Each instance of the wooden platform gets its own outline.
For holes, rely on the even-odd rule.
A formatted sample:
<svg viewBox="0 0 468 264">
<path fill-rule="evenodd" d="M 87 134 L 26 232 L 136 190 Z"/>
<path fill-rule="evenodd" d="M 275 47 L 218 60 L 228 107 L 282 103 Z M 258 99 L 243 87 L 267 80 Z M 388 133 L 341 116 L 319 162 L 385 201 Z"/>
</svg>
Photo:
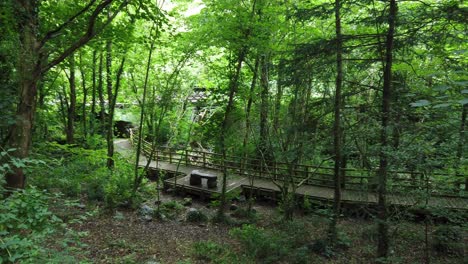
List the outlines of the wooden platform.
<svg viewBox="0 0 468 264">
<path fill-rule="evenodd" d="M 219 170 L 205 168 L 193 165 L 187 165 L 183 162 L 173 163 L 157 160 L 150 162 L 149 167 L 154 168 L 173 173 L 173 175 L 181 175 L 165 180 L 164 183 L 166 188 L 173 188 L 188 193 L 199 195 L 205 197 L 210 197 L 221 194 L 222 178 L 222 172 Z M 268 196 L 275 200 L 280 200 L 280 189 L 270 180 L 259 178 L 255 178 L 253 186 L 250 186 L 248 178 L 231 171 L 227 181 L 227 193 L 237 190 L 248 190 L 253 189 L 256 194 L 263 196 Z M 329 202 L 333 201 L 334 189 L 329 187 L 305 184 L 296 189 L 296 195 L 316 200 Z M 342 202 L 345 204 L 359 204 L 365 206 L 375 206 L 377 203 L 377 194 L 372 192 L 346 189 L 342 191 Z M 428 204 L 430 206 L 458 210 L 468 210 L 468 198 L 459 197 L 430 196 Z M 424 205 L 426 201 L 422 198 L 418 199 L 419 195 L 413 195 L 410 193 L 390 193 L 387 195 L 388 203 L 393 206 L 406 207 L 420 206 Z M 202 186 L 191 186 L 189 183 L 189 175 L 192 170 L 197 170 L 218 176 L 218 185 L 216 189 L 208 189 L 204 179 Z M 115 142 L 116 150 L 126 157 L 131 157 L 132 147 L 129 140 L 122 139 Z M 146 158 L 142 155 L 140 159 L 139 166 L 145 166 L 147 162 Z"/>
<path fill-rule="evenodd" d="M 206 180 L 202 180 L 202 186 L 194 186 L 190 185 L 189 181 L 190 177 L 188 173 L 181 176 L 176 177 L 165 180 L 164 183 L 165 188 L 173 188 L 180 192 L 183 192 L 198 195 L 205 198 L 212 198 L 221 194 L 222 190 L 222 176 L 219 172 L 214 175 L 218 176 L 218 183 L 217 187 L 212 189 L 208 188 L 206 184 Z M 240 190 L 241 186 L 247 182 L 247 178 L 243 177 L 235 176 L 231 176 L 227 181 L 227 187 L 226 192 L 229 193 L 236 190 Z M 203 172 L 207 172 L 208 171 L 200 170 Z M 212 172 L 209 173 L 213 174 Z"/>
<path fill-rule="evenodd" d="M 296 189 L 296 194 L 303 197 L 304 196 L 323 201 L 333 201 L 334 192 L 331 188 L 309 185 L 303 185 Z M 376 205 L 378 200 L 377 194 L 364 191 L 361 192 L 353 190 L 342 190 L 342 202 L 352 204 L 357 203 L 365 205 Z M 434 207 L 441 207 L 459 210 L 468 210 L 468 199 L 457 197 L 445 197 L 431 196 L 428 202 L 428 205 Z M 425 204 L 425 199 L 417 199 L 413 196 L 409 194 L 405 195 L 401 194 L 388 194 L 387 197 L 388 201 L 391 205 L 407 207 L 414 206 L 421 206 Z M 253 190 L 261 195 L 265 195 L 269 194 L 274 199 L 279 199 L 280 195 L 280 190 L 272 181 L 260 179 L 254 179 Z M 240 186 L 244 189 L 251 189 L 250 184 L 244 184 Z"/>
</svg>

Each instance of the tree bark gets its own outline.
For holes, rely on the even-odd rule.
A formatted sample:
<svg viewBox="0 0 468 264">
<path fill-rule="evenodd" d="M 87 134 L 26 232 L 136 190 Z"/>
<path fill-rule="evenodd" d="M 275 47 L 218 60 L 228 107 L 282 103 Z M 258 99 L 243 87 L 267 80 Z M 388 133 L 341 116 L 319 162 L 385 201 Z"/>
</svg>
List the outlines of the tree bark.
<svg viewBox="0 0 468 264">
<path fill-rule="evenodd" d="M 19 94 L 19 102 L 17 106 L 16 117 L 15 122 L 10 129 L 10 136 L 7 144 L 10 148 L 14 148 L 13 156 L 20 159 L 25 158 L 29 155 L 32 137 L 31 132 L 34 120 L 34 115 L 36 108 L 36 99 L 38 83 L 41 78 L 41 60 L 38 48 L 38 41 L 37 37 L 38 29 L 38 1 L 32 1 L 22 0 L 16 2 L 15 6 L 19 19 L 18 23 L 21 43 L 18 62 Z M 26 180 L 22 168 L 15 168 L 13 172 L 6 175 L 6 187 L 10 189 L 24 188 Z"/>
<path fill-rule="evenodd" d="M 87 113 L 86 108 L 88 92 L 88 89 L 86 85 L 86 77 L 85 70 L 83 66 L 83 63 L 82 54 L 80 51 L 80 69 L 83 93 L 82 110 L 82 119 L 83 133 L 84 139 L 86 139 L 88 134 L 87 127 Z"/>
<path fill-rule="evenodd" d="M 335 0 L 335 19 L 336 41 L 336 68 L 337 72 L 335 88 L 334 109 L 334 133 L 333 131 L 334 139 L 334 198 L 332 219 L 330 225 L 330 238 L 332 245 L 336 244 L 338 239 L 337 236 L 337 224 L 340 213 L 341 205 L 341 181 L 342 155 L 341 111 L 342 95 L 341 97 L 342 90 L 343 74 L 342 51 L 341 15 L 340 13 L 341 9 L 341 5 L 340 0 Z"/>
<path fill-rule="evenodd" d="M 95 131 L 96 111 L 96 68 L 97 52 L 95 49 L 93 52 L 92 77 L 92 99 L 91 110 L 90 127 L 90 134 L 94 136 Z"/>
<path fill-rule="evenodd" d="M 258 56 L 257 56 L 253 70 L 253 75 L 251 84 L 249 92 L 247 105 L 246 109 L 245 124 L 245 132 L 243 142 L 243 162 L 241 172 L 244 173 L 246 168 L 246 164 L 248 156 L 247 145 L 250 133 L 251 125 L 250 115 L 251 111 L 251 105 L 252 107 L 254 93 L 258 76 L 259 60 Z M 253 190 L 252 190 L 254 179 L 253 175 L 248 174 L 249 177 L 250 189 L 248 197 L 248 212 L 251 212 L 252 207 L 253 203 Z"/>
<path fill-rule="evenodd" d="M 464 152 L 464 148 L 466 139 L 466 134 L 465 136 L 466 130 L 466 123 L 468 108 L 468 104 L 466 104 L 462 106 L 461 120 L 459 134 L 459 140 L 457 148 L 456 156 L 458 165 L 457 164 L 457 169 L 460 167 L 462 160 Z M 465 191 L 468 191 L 468 177 L 465 176 Z"/>
<path fill-rule="evenodd" d="M 69 57 L 70 67 L 70 73 L 69 77 L 68 75 L 70 92 L 69 97 L 69 102 L 67 110 L 67 119 L 66 140 L 67 144 L 73 144 L 74 142 L 74 124 L 76 113 L 76 77 L 74 53 Z"/>
<path fill-rule="evenodd" d="M 13 156 L 20 159 L 26 158 L 29 154 L 32 138 L 32 130 L 36 108 L 36 99 L 38 83 L 46 72 L 64 60 L 79 48 L 87 43 L 100 31 L 96 29 L 96 20 L 103 10 L 113 2 L 113 0 L 104 0 L 95 7 L 88 20 L 87 27 L 82 36 L 54 58 L 48 62 L 46 52 L 43 48 L 47 42 L 59 35 L 74 19 L 81 15 L 93 5 L 96 0 L 91 0 L 89 4 L 70 18 L 56 29 L 46 34 L 45 37 L 39 40 L 39 21 L 38 17 L 40 1 L 22 0 L 17 0 L 14 4 L 14 11 L 18 20 L 19 36 L 20 42 L 18 65 L 19 101 L 17 106 L 16 119 L 9 132 L 10 136 L 7 145 L 11 148 L 15 148 Z M 22 168 L 15 167 L 13 172 L 6 175 L 6 188 L 11 189 L 24 188 L 26 180 Z M 127 5 L 128 1 L 123 1 L 116 10 L 115 15 L 108 19 L 102 24 L 101 29 L 110 23 L 120 11 Z"/>
<path fill-rule="evenodd" d="M 106 118 L 105 113 L 106 113 L 104 96 L 103 85 L 103 56 L 101 52 L 99 61 L 98 78 L 98 93 L 100 108 L 100 116 L 99 114 L 100 120 L 100 133 L 101 135 L 105 135 L 105 122 Z"/>
<path fill-rule="evenodd" d="M 386 40 L 386 44 L 385 61 L 383 77 L 382 112 L 381 127 L 381 136 L 380 163 L 378 189 L 378 238 L 377 257 L 384 259 L 388 258 L 389 248 L 389 239 L 388 234 L 389 230 L 388 221 L 387 198 L 388 157 L 389 139 L 389 127 L 391 111 L 392 83 L 393 44 L 394 43 L 395 23 L 397 12 L 397 5 L 396 0 L 389 0 L 390 8 L 388 18 L 388 30 Z"/>
<path fill-rule="evenodd" d="M 113 153 L 114 155 L 113 134 L 113 114 L 115 102 L 113 102 L 113 95 L 112 72 L 112 41 L 107 39 L 106 44 L 106 82 L 107 86 L 108 108 L 108 114 L 106 130 L 107 134 L 106 136 L 107 146 L 107 167 L 112 170 L 114 166 Z"/>
<path fill-rule="evenodd" d="M 263 54 L 260 58 L 260 63 L 261 73 L 260 80 L 261 92 L 260 115 L 260 125 L 259 123 L 260 130 L 258 151 L 259 157 L 263 162 L 268 162 L 271 158 L 268 152 L 267 144 L 268 136 L 268 121 L 269 99 L 268 97 L 269 93 L 269 55 Z"/>
<path fill-rule="evenodd" d="M 225 162 L 227 154 L 226 145 L 226 135 L 228 127 L 230 113 L 231 113 L 234 107 L 234 97 L 239 85 L 239 79 L 243 62 L 245 58 L 247 52 L 247 48 L 243 47 L 238 53 L 236 62 L 235 67 L 235 73 L 231 76 L 229 84 L 229 97 L 221 127 L 220 138 L 220 142 L 222 158 L 222 171 L 223 169 L 222 182 L 221 201 L 219 209 L 217 214 L 219 221 L 225 217 L 226 200 L 227 178 L 227 170 Z"/>
</svg>

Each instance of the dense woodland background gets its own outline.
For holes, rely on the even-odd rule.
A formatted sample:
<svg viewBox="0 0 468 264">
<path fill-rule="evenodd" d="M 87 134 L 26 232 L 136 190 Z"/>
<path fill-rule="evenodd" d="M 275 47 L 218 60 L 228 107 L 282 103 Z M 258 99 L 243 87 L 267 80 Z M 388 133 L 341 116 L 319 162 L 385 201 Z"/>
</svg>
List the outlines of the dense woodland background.
<svg viewBox="0 0 468 264">
<path fill-rule="evenodd" d="M 342 217 L 341 194 L 347 183 L 345 169 L 353 169 L 365 177 L 365 186 L 378 194 L 378 204 L 371 218 L 376 222 L 375 258 L 382 263 L 398 262 L 392 250 L 392 227 L 398 226 L 387 200 L 388 193 L 401 193 L 425 199 L 439 195 L 465 198 L 468 179 L 466 122 L 468 105 L 468 68 L 467 45 L 468 6 L 463 0 L 386 0 L 234 0 L 178 1 L 96 0 L 71 1 L 49 0 L 2 0 L 0 4 L 0 136 L 1 158 L 0 179 L 4 198 L 0 206 L 0 262 L 32 262 L 36 259 L 48 259 L 52 253 L 39 241 L 69 223 L 57 217 L 50 201 L 78 199 L 82 202 L 98 201 L 112 211 L 124 207 L 138 208 L 141 203 L 158 193 L 153 184 L 145 179 L 143 170 L 137 166 L 142 138 L 159 148 L 192 149 L 257 160 L 265 166 L 283 162 L 289 164 L 279 186 L 283 194 L 279 207 L 284 221 L 294 221 L 299 203 L 292 195 L 298 186 L 292 173 L 300 164 L 328 167 L 333 172 L 334 200 L 326 210 L 327 227 L 318 251 L 332 257 L 344 254 L 339 222 Z M 461 261 L 465 254 L 466 210 L 459 212 L 425 206 L 424 210 L 425 248 L 421 261 Z M 114 136 L 127 137 L 130 126 L 137 136 L 136 153 L 130 160 L 114 152 Z M 442 239 L 454 237 L 455 248 L 442 246 L 442 255 L 456 257 L 442 260 L 433 255 L 432 241 L 437 241 L 436 224 L 442 215 Z M 228 198 L 224 191 L 214 220 L 225 223 Z M 261 232 L 251 226 L 234 232 L 248 232 L 243 237 Z M 410 182 L 411 190 L 398 188 L 401 181 Z M 233 173 L 224 167 L 222 183 Z M 230 255 L 220 249 L 210 261 L 216 262 L 216 255 Z M 283 261 L 303 260 L 285 254 Z M 304 263 L 316 263 L 306 257 Z"/>
</svg>

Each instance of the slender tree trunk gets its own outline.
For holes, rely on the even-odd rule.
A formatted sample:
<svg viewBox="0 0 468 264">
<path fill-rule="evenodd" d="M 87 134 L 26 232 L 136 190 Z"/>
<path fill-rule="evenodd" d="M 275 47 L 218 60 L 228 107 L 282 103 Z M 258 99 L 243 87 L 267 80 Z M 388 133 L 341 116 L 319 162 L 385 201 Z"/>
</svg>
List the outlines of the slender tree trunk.
<svg viewBox="0 0 468 264">
<path fill-rule="evenodd" d="M 138 172 L 141 149 L 143 129 L 145 114 L 146 98 L 148 82 L 151 64 L 152 55 L 155 43 L 154 40 L 151 43 L 147 61 L 146 68 L 145 79 L 143 89 L 143 97 L 141 103 L 140 118 L 138 130 L 137 146 L 136 151 L 136 158 L 134 170 L 134 181 L 132 193 L 132 197 L 135 197 L 137 191 L 140 185 L 142 180 L 142 176 Z"/>
<path fill-rule="evenodd" d="M 457 170 L 460 166 L 461 161 L 462 163 L 462 159 L 464 156 L 464 149 L 466 138 L 466 123 L 468 108 L 468 104 L 466 104 L 462 106 L 461 120 L 459 134 L 459 140 L 456 153 L 457 161 L 458 165 L 457 166 Z M 465 191 L 468 191 L 468 177 L 465 177 Z"/>
<path fill-rule="evenodd" d="M 336 68 L 337 72 L 335 89 L 334 108 L 334 133 L 333 131 L 334 138 L 334 198 L 332 220 L 330 224 L 330 239 L 332 244 L 336 246 L 337 240 L 337 224 L 340 213 L 341 203 L 341 173 L 342 161 L 341 116 L 342 90 L 343 74 L 342 51 L 341 15 L 340 13 L 341 9 L 341 5 L 340 0 L 335 0 L 335 12 L 336 46 Z"/>
<path fill-rule="evenodd" d="M 397 5 L 396 0 L 389 0 L 390 6 L 388 20 L 389 27 L 386 39 L 386 45 L 383 88 L 382 103 L 381 137 L 380 164 L 379 172 L 378 193 L 378 240 L 377 257 L 385 260 L 388 256 L 389 250 L 388 223 L 387 200 L 387 187 L 388 165 L 389 132 L 388 131 L 389 127 L 391 110 L 390 106 L 392 95 L 392 74 L 393 52 L 393 47 L 395 27 L 395 23 L 397 12 Z"/>
<path fill-rule="evenodd" d="M 74 54 L 72 54 L 69 58 L 70 65 L 69 86 L 70 87 L 69 102 L 67 112 L 67 119 L 66 140 L 67 144 L 73 144 L 74 142 L 74 124 L 76 113 L 76 74 Z"/>
<path fill-rule="evenodd" d="M 261 76 L 260 80 L 261 92 L 260 117 L 260 121 L 259 128 L 260 126 L 259 144 L 258 148 L 259 152 L 259 156 L 262 161 L 268 162 L 271 158 L 268 152 L 267 144 L 268 136 L 268 123 L 269 97 L 268 99 L 269 91 L 269 66 L 268 68 L 269 60 L 269 56 L 264 54 L 260 58 Z"/>
<path fill-rule="evenodd" d="M 275 101 L 275 108 L 273 122 L 273 128 L 276 133 L 278 133 L 281 107 L 281 100 L 283 91 L 284 75 L 285 62 L 282 58 L 279 63 L 278 69 L 278 73 L 277 90 Z"/>
<path fill-rule="evenodd" d="M 105 103 L 104 99 L 103 82 L 103 57 L 101 52 L 99 61 L 98 80 L 98 92 L 100 108 L 100 134 L 104 136 L 105 126 L 105 119 L 106 121 L 105 112 Z"/>
<path fill-rule="evenodd" d="M 110 170 L 114 168 L 114 163 L 113 156 L 114 152 L 113 137 L 113 109 L 112 109 L 115 102 L 113 102 L 113 96 L 112 73 L 112 41 L 107 39 L 106 46 L 106 81 L 107 87 L 108 109 L 107 128 L 106 130 L 107 134 L 106 138 L 107 144 L 107 166 Z"/>
<path fill-rule="evenodd" d="M 227 170 L 225 162 L 227 154 L 226 145 L 226 134 L 228 129 L 228 125 L 229 117 L 234 107 L 234 97 L 239 85 L 239 79 L 243 62 L 245 58 L 247 52 L 247 48 L 243 47 L 239 52 L 236 63 L 235 70 L 233 76 L 231 76 L 229 84 L 229 97 L 224 116 L 222 123 L 220 135 L 220 140 L 222 159 L 222 167 L 223 173 L 222 180 L 221 203 L 218 212 L 218 219 L 221 220 L 225 217 L 226 200 L 227 178 Z"/>
<path fill-rule="evenodd" d="M 250 116 L 254 93 L 258 76 L 259 58 L 257 57 L 255 61 L 255 65 L 253 71 L 253 75 L 251 84 L 249 94 L 246 110 L 246 114 L 245 125 L 246 126 L 245 131 L 243 142 L 243 158 L 242 171 L 244 172 L 246 168 L 246 164 L 248 156 L 247 145 L 250 132 L 251 124 Z M 252 190 L 254 178 L 252 174 L 247 176 L 249 177 L 250 189 L 248 197 L 248 212 L 251 212 L 252 207 L 253 203 L 253 190 Z"/>
<path fill-rule="evenodd" d="M 90 134 L 94 136 L 95 131 L 96 111 L 96 68 L 97 52 L 95 49 L 93 52 L 92 72 L 92 99 L 91 110 L 90 127 Z"/>
<path fill-rule="evenodd" d="M 85 70 L 83 66 L 83 63 L 82 54 L 80 51 L 80 70 L 82 82 L 83 95 L 82 108 L 82 115 L 83 135 L 85 140 L 86 140 L 88 132 L 87 129 L 87 113 L 86 108 L 87 100 L 88 90 L 86 86 L 86 77 Z"/>
</svg>

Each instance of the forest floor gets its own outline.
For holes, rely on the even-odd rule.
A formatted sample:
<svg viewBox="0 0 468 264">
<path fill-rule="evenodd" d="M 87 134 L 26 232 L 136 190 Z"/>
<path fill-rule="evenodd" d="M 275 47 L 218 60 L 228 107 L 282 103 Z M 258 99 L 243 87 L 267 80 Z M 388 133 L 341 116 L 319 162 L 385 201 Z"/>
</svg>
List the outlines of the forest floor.
<svg viewBox="0 0 468 264">
<path fill-rule="evenodd" d="M 242 254 L 242 243 L 230 234 L 230 230 L 240 226 L 240 224 L 217 224 L 210 221 L 201 223 L 193 223 L 186 221 L 186 214 L 189 208 L 196 208 L 211 218 L 217 212 L 209 203 L 193 199 L 191 204 L 177 210 L 173 217 L 163 220 L 155 218 L 150 220 L 144 220 L 138 210 L 123 209 L 110 212 L 100 209 L 96 204 L 77 207 L 61 214 L 69 214 L 68 218 L 72 218 L 88 212 L 90 217 L 70 227 L 84 235 L 81 239 L 82 249 L 76 254 L 76 258 L 85 262 L 98 263 L 145 263 L 149 264 L 160 263 L 230 263 L 221 257 L 217 260 L 200 258 L 193 246 L 202 241 L 210 241 L 228 248 L 231 253 Z M 326 258 L 318 254 L 309 252 L 305 261 L 300 263 L 375 263 L 374 257 L 376 241 L 373 221 L 361 219 L 345 218 L 340 221 L 339 227 L 348 239 L 349 249 L 331 258 Z M 425 251 L 425 224 L 401 221 L 392 225 L 390 234 L 392 241 L 392 263 L 424 263 Z M 298 230 L 311 241 L 325 236 L 327 228 L 327 219 L 323 216 L 298 214 L 295 220 L 302 222 L 306 230 Z M 280 216 L 275 205 L 267 203 L 258 203 L 254 206 L 258 216 L 255 225 L 263 229 L 275 230 L 279 223 Z M 465 257 L 443 256 L 431 252 L 431 263 L 466 263 Z M 161 202 L 173 203 L 177 201 L 180 206 L 184 201 L 184 197 L 169 194 L 161 195 Z M 293 257 L 276 262 L 268 262 L 258 258 L 246 263 L 298 263 Z M 155 208 L 155 200 L 144 203 Z M 429 226 L 428 233 L 433 232 L 435 226 Z M 238 206 L 245 206 L 245 203 L 236 202 Z"/>
</svg>

